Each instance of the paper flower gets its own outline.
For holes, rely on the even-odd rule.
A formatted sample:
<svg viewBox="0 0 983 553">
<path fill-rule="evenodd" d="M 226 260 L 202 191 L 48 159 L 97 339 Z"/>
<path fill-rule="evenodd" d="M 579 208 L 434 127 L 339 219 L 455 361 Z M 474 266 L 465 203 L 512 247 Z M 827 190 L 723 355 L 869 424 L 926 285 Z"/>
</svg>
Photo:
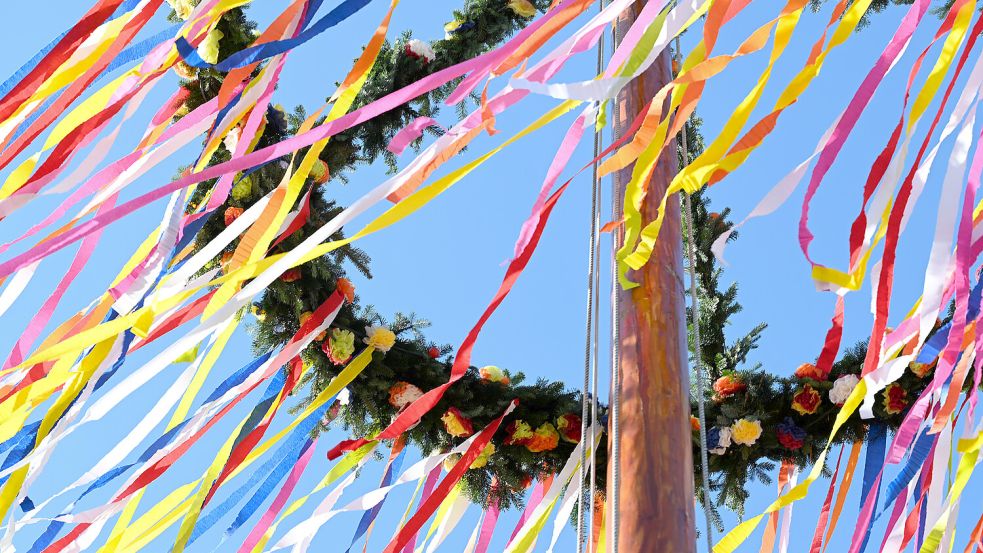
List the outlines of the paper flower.
<svg viewBox="0 0 983 553">
<path fill-rule="evenodd" d="M 440 349 L 436 348 L 438 347 L 433 347 L 428 348 L 427 352 L 428 356 L 432 359 L 436 359 L 440 357 Z"/>
<path fill-rule="evenodd" d="M 859 378 L 855 375 L 851 374 L 846 374 L 837 378 L 828 394 L 830 401 L 837 406 L 842 406 L 849 397 L 859 382 Z"/>
<path fill-rule="evenodd" d="M 920 378 L 924 378 L 929 375 L 935 366 L 937 361 L 937 358 L 929 362 L 925 363 L 912 362 L 909 367 L 914 374 Z"/>
<path fill-rule="evenodd" d="M 252 312 L 255 317 L 259 322 L 263 322 L 265 320 L 266 316 L 265 312 L 262 309 L 255 305 L 252 305 Z"/>
<path fill-rule="evenodd" d="M 807 384 L 793 396 L 792 409 L 803 415 L 809 414 L 813 414 L 817 411 L 821 401 L 821 397 L 818 391 L 813 388 Z"/>
<path fill-rule="evenodd" d="M 823 381 L 826 380 L 826 375 L 815 365 L 811 363 L 802 363 L 795 371 L 795 377 L 802 379 L 807 378 L 819 381 Z"/>
<path fill-rule="evenodd" d="M 235 153 L 237 147 L 240 139 L 242 130 L 238 125 L 232 127 L 223 139 L 223 144 L 230 153 Z"/>
<path fill-rule="evenodd" d="M 804 441 L 807 435 L 805 430 L 796 425 L 790 417 L 786 417 L 783 422 L 777 425 L 776 431 L 778 442 L 784 447 L 791 450 L 795 450 L 799 449 L 804 445 Z"/>
<path fill-rule="evenodd" d="M 273 130 L 279 133 L 282 133 L 286 131 L 288 127 L 287 115 L 282 105 L 278 104 L 268 107 L 266 121 L 271 125 Z"/>
<path fill-rule="evenodd" d="M 224 37 L 224 33 L 217 29 L 212 29 L 206 36 L 204 40 L 200 44 L 197 51 L 202 60 L 210 64 L 217 64 L 219 53 L 219 42 Z"/>
<path fill-rule="evenodd" d="M 445 32 L 445 40 L 450 40 L 456 37 L 459 33 L 475 28 L 475 24 L 472 22 L 463 22 L 456 20 L 449 23 L 445 24 L 444 28 Z"/>
<path fill-rule="evenodd" d="M 240 216 L 245 212 L 242 208 L 229 206 L 224 213 L 224 222 L 226 226 L 230 225 Z"/>
<path fill-rule="evenodd" d="M 196 68 L 183 61 L 178 61 L 173 67 L 173 69 L 178 76 L 183 79 L 188 80 L 193 80 L 196 75 Z"/>
<path fill-rule="evenodd" d="M 321 185 L 325 183 L 329 180 L 329 171 L 327 163 L 322 160 L 318 159 L 312 167 L 310 174 L 311 179 L 318 185 Z"/>
<path fill-rule="evenodd" d="M 384 353 L 389 351 L 395 343 L 396 337 L 394 333 L 386 327 L 379 325 L 373 325 L 365 329 L 367 336 L 363 339 L 364 343 L 373 348 Z"/>
<path fill-rule="evenodd" d="M 291 268 L 286 271 L 281 275 L 280 280 L 287 283 L 294 282 L 300 279 L 302 275 L 299 268 Z"/>
<path fill-rule="evenodd" d="M 700 430 L 701 426 L 699 419 L 695 416 L 691 415 L 690 420 L 691 428 L 693 432 L 697 432 Z"/>
<path fill-rule="evenodd" d="M 441 418 L 446 432 L 452 436 L 457 437 L 470 437 L 474 432 L 472 424 L 470 420 L 463 416 L 457 408 L 451 407 Z"/>
<path fill-rule="evenodd" d="M 333 364 L 338 365 L 344 365 L 350 360 L 355 350 L 355 335 L 351 331 L 334 328 L 336 329 L 331 329 L 328 339 L 322 343 L 322 350 Z"/>
<path fill-rule="evenodd" d="M 220 259 L 220 264 L 223 269 L 225 269 L 234 257 L 234 252 L 230 251 L 225 251 L 222 255 Z"/>
<path fill-rule="evenodd" d="M 180 118 L 186 116 L 190 111 L 190 106 L 186 103 L 182 103 L 174 113 L 174 118 Z"/>
<path fill-rule="evenodd" d="M 499 383 L 505 385 L 509 385 L 510 381 L 509 377 L 503 370 L 496 366 L 489 365 L 479 369 L 479 374 L 484 381 Z"/>
<path fill-rule="evenodd" d="M 232 186 L 231 194 L 233 199 L 240 202 L 244 202 L 250 198 L 252 194 L 253 182 L 250 176 L 244 176 Z"/>
<path fill-rule="evenodd" d="M 458 453 L 454 453 L 447 456 L 444 460 L 442 464 L 445 471 L 450 472 L 457 464 L 463 456 L 462 454 Z"/>
<path fill-rule="evenodd" d="M 762 433 L 762 427 L 760 421 L 741 418 L 732 424 L 731 428 L 733 441 L 738 444 L 749 446 L 753 445 L 760 437 Z"/>
<path fill-rule="evenodd" d="M 431 61 L 435 58 L 435 54 L 429 43 L 416 39 L 411 39 L 406 44 L 404 48 L 405 54 L 413 58 L 422 59 L 426 63 Z"/>
<path fill-rule="evenodd" d="M 709 453 L 716 455 L 723 455 L 731 444 L 732 435 L 732 431 L 730 427 L 715 427 L 709 429 L 706 434 L 707 446 Z"/>
<path fill-rule="evenodd" d="M 713 387 L 715 394 L 714 399 L 719 401 L 740 392 L 746 390 L 746 385 L 742 382 L 738 376 L 725 374 L 716 380 Z"/>
<path fill-rule="evenodd" d="M 472 463 L 469 467 L 469 469 L 476 469 L 484 467 L 488 464 L 489 458 L 495 453 L 496 449 L 494 443 L 489 443 Z"/>
<path fill-rule="evenodd" d="M 534 435 L 529 424 L 521 420 L 514 420 L 506 428 L 506 438 L 504 443 L 507 445 L 524 445 Z"/>
<path fill-rule="evenodd" d="M 187 20 L 192 13 L 197 2 L 193 0 L 168 0 L 168 2 L 175 11 L 177 16 L 183 20 Z"/>
<path fill-rule="evenodd" d="M 884 397 L 883 404 L 886 412 L 890 414 L 899 414 L 907 405 L 907 391 L 900 385 L 896 383 L 890 383 L 885 389 L 883 393 Z"/>
<path fill-rule="evenodd" d="M 389 403 L 399 411 L 408 405 L 414 402 L 423 396 L 422 390 L 415 385 L 405 382 L 398 382 L 391 387 L 389 394 Z"/>
<path fill-rule="evenodd" d="M 354 286 L 348 279 L 344 278 L 339 278 L 336 282 L 336 289 L 341 291 L 341 292 L 349 303 L 353 303 L 355 298 L 355 290 Z"/>
<path fill-rule="evenodd" d="M 556 448 L 559 442 L 560 437 L 555 427 L 550 423 L 543 423 L 533 432 L 533 436 L 526 442 L 525 446 L 530 452 L 537 453 L 551 450 Z"/>
<path fill-rule="evenodd" d="M 581 417 L 575 414 L 570 413 L 560 416 L 557 420 L 556 428 L 559 432 L 561 437 L 564 441 L 576 444 L 580 442 L 581 438 L 582 422 Z"/>
<path fill-rule="evenodd" d="M 529 0 L 509 0 L 507 5 L 514 13 L 522 17 L 528 18 L 533 17 L 537 14 L 536 8 L 533 5 Z"/>
</svg>

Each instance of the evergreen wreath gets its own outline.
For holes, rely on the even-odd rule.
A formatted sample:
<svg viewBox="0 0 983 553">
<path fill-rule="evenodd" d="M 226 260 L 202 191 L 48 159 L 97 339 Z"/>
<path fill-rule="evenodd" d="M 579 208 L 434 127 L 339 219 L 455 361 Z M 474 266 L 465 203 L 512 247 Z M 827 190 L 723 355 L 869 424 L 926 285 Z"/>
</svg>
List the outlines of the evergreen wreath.
<svg viewBox="0 0 983 553">
<path fill-rule="evenodd" d="M 783 459 L 804 466 L 815 460 L 829 435 L 838 407 L 829 397 L 841 397 L 849 382 L 839 378 L 860 373 L 866 348 L 862 343 L 848 350 L 827 376 L 816 373 L 814 365 L 803 364 L 792 377 L 778 377 L 746 363 L 766 326 L 762 323 L 731 343 L 725 333 L 730 317 L 740 311 L 736 283 L 722 288 L 721 272 L 709 248 L 716 238 L 732 227 L 728 210 L 712 213 L 703 189 L 692 196 L 692 215 L 696 232 L 698 288 L 701 307 L 702 364 L 714 385 L 709 390 L 692 389 L 691 404 L 701 392 L 706 400 L 712 491 L 717 493 L 716 503 L 742 512 L 749 480 L 770 482 L 769 472 Z M 542 378 L 528 384 L 524 374 L 491 367 L 472 368 L 405 437 L 425 453 L 448 450 L 462 441 L 470 429 L 480 428 L 499 415 L 514 398 L 519 405 L 463 480 L 465 491 L 474 503 L 497 502 L 502 509 L 522 504 L 522 492 L 533 478 L 558 472 L 580 438 L 581 393 Z M 296 408 L 301 410 L 335 377 L 371 327 L 382 324 L 396 334 L 396 345 L 385 353 L 376 351 L 368 368 L 348 386 L 352 401 L 331 408 L 353 435 L 369 436 L 386 427 L 402 406 L 422 392 L 446 382 L 452 363 L 452 347 L 427 340 L 424 331 L 430 323 L 413 313 L 384 318 L 370 305 L 363 306 L 357 298 L 344 306 L 329 330 L 301 354 L 311 367 L 303 383 L 309 391 Z M 363 106 L 439 70 L 467 60 L 494 48 L 550 6 L 550 0 L 468 0 L 447 26 L 447 38 L 432 42 L 433 60 L 406 54 L 413 34 L 407 32 L 384 47 L 352 109 Z M 252 308 L 255 321 L 251 327 L 257 352 L 279 347 L 298 331 L 302 320 L 331 294 L 349 266 L 370 278 L 369 257 L 362 250 L 347 246 L 292 270 L 273 283 Z M 382 158 L 393 173 L 397 159 L 385 149 L 395 133 L 419 116 L 434 116 L 454 82 L 335 136 L 320 156 L 333 178 L 344 179 L 347 172 Z M 224 229 L 227 209 L 245 209 L 279 185 L 290 160 L 281 159 L 262 166 L 237 183 L 226 203 L 208 220 L 195 239 L 197 248 L 206 244 Z M 934 364 L 913 365 L 900 380 L 879 394 L 874 422 L 897 428 L 908 406 L 929 383 Z M 273 254 L 290 250 L 343 209 L 317 189 L 328 175 L 315 171 L 304 187 L 312 190 L 309 221 L 275 248 Z M 226 13 L 220 21 L 219 60 L 252 44 L 256 26 L 239 7 Z M 182 85 L 190 92 L 183 114 L 216 97 L 225 76 L 221 72 L 184 68 Z M 277 143 L 294 134 L 307 114 L 299 107 L 289 114 L 271 107 L 257 149 Z M 863 440 L 869 423 L 854 415 L 836 437 L 837 444 Z M 687 126 L 690 162 L 703 150 L 699 119 L 694 117 Z M 595 459 L 602 494 L 606 472 L 606 445 L 603 436 Z M 201 184 L 188 204 L 193 211 L 216 181 Z M 215 268 L 237 247 L 235 241 L 205 269 Z M 698 422 L 693 421 L 693 459 L 699 459 Z M 231 154 L 221 146 L 211 163 L 227 161 Z M 721 528 L 719 516 L 713 508 L 714 523 Z M 695 462 L 697 482 L 701 467 Z M 315 432 L 326 430 L 327 420 Z M 601 406 L 602 423 L 607 409 Z"/>
</svg>

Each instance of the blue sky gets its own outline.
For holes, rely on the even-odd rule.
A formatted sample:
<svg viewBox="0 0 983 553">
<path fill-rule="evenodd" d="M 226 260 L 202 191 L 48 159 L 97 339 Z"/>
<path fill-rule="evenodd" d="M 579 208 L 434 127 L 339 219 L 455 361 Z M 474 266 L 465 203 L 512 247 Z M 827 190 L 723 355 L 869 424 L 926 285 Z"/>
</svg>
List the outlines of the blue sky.
<svg viewBox="0 0 983 553">
<path fill-rule="evenodd" d="M 374 280 L 355 279 L 360 296 L 386 314 L 414 311 L 434 322 L 427 336 L 456 346 L 476 320 L 499 283 L 519 227 L 527 215 L 553 153 L 571 119 L 567 118 L 514 145 L 399 226 L 364 239 L 359 245 L 373 257 Z M 589 207 L 588 176 L 583 174 L 558 206 L 532 264 L 485 330 L 474 352 L 475 364 L 491 364 L 578 386 L 583 368 L 584 294 Z M 751 359 L 776 374 L 786 374 L 818 354 L 833 306 L 833 296 L 815 292 L 795 237 L 801 190 L 776 215 L 750 223 L 729 250 L 725 279 L 739 282 L 744 311 L 734 318 L 733 337 L 762 321 L 770 324 Z M 810 154 L 829 122 L 842 110 L 894 30 L 904 11 L 893 7 L 831 55 L 812 87 L 783 117 L 777 133 L 742 167 L 711 191 L 714 208 L 730 207 L 741 218 L 775 182 Z M 859 190 L 870 162 L 883 145 L 898 116 L 908 67 L 934 31 L 935 20 L 927 18 L 904 59 L 878 92 L 813 204 L 814 258 L 840 268 L 846 263 L 846 232 L 859 204 Z M 288 107 L 299 104 L 314 110 L 333 91 L 384 12 L 387 3 L 375 2 L 345 23 L 291 53 L 274 100 Z M 44 497 L 74 480 L 105 453 L 114 438 L 122 436 L 184 366 L 174 366 L 104 419 L 77 433 L 59 448 L 31 496 Z M 90 265 L 74 283 L 53 321 L 59 322 L 100 294 L 125 258 L 159 220 L 163 202 L 119 222 L 106 233 Z M 6 54 L 0 61 L 0 74 L 7 75 L 81 15 L 89 3 L 52 0 L 43 4 L 15 3 L 4 7 L 9 31 L 0 40 Z M 933 177 L 906 233 L 899 256 L 893 307 L 904 311 L 919 294 L 934 221 L 938 179 Z M 707 138 L 714 136 L 766 64 L 764 53 L 741 60 L 710 82 L 698 109 Z M 67 267 L 73 252 L 64 251 L 45 261 L 37 278 L 5 317 L 0 349 L 8 349 Z M 197 478 L 248 406 L 233 412 L 146 494 L 144 508 L 176 486 Z M 391 37 L 408 28 L 420 39 L 438 39 L 460 0 L 403 0 L 393 20 Z M 829 16 L 807 12 L 760 105 L 767 109 L 802 63 Z M 555 101 L 532 97 L 498 120 L 499 138 L 483 138 L 450 165 L 456 167 L 520 129 Z M 717 52 L 731 52 L 752 28 L 775 16 L 776 2 L 756 2 L 722 32 Z M 139 114 L 126 127 L 114 155 L 126 154 L 156 107 L 168 96 L 176 80 L 170 76 L 150 96 Z M 368 550 L 381 550 L 406 506 L 412 488 L 392 493 L 379 519 Z M 332 181 L 328 189 L 345 205 L 385 178 L 384 167 L 371 166 L 352 174 L 349 184 Z M 869 332 L 869 286 L 848 298 L 845 345 L 859 340 Z M 810 497 L 795 507 L 793 538 L 810 538 L 827 481 L 820 480 Z M 343 550 L 359 517 L 345 514 L 328 523 L 314 543 L 325 551 Z M 249 336 L 240 330 L 221 359 L 205 389 L 249 360 Z M 196 153 L 189 147 L 136 183 L 129 197 L 167 182 Z M 0 223 L 0 240 L 7 241 L 57 204 L 58 198 L 49 198 Z M 337 430 L 323 438 L 297 490 L 308 490 L 331 466 L 322 452 L 345 434 Z M 856 489 L 848 500 L 832 551 L 845 550 L 859 501 Z M 459 551 L 479 517 L 474 506 L 442 550 Z M 377 485 L 383 463 L 372 463 L 341 503 Z M 264 25 L 285 7 L 284 1 L 256 0 L 249 14 Z M 242 529 L 228 542 L 218 545 L 218 528 L 194 547 L 225 551 L 239 544 L 249 530 Z M 577 81 L 591 75 L 594 55 L 584 55 L 559 77 Z M 776 496 L 773 487 L 756 486 L 747 513 L 756 514 Z M 503 515 L 491 550 L 499 550 L 515 525 L 517 513 Z M 975 520 L 967 501 L 956 545 L 961 548 Z M 176 532 L 172 527 L 148 551 L 166 551 Z M 558 551 L 572 551 L 573 531 L 567 527 Z M 132 356 L 126 365 L 134 368 L 160 349 Z M 571 168 L 589 159 L 589 144 L 582 145 Z M 32 527 L 15 541 L 28 545 L 40 528 Z M 163 9 L 147 33 L 166 27 Z M 977 478 L 966 493 L 971 499 L 983 491 Z M 306 507 L 280 528 L 288 527 L 311 510 Z M 696 43 L 696 32 L 683 38 L 684 50 Z M 743 550 L 757 551 L 760 531 Z M 379 209 L 355 222 L 361 227 Z M 601 317 L 602 336 L 609 330 L 606 318 Z M 453 122 L 450 108 L 439 120 Z M 609 259 L 605 242 L 600 259 Z M 728 514 L 729 527 L 738 519 Z"/>
</svg>

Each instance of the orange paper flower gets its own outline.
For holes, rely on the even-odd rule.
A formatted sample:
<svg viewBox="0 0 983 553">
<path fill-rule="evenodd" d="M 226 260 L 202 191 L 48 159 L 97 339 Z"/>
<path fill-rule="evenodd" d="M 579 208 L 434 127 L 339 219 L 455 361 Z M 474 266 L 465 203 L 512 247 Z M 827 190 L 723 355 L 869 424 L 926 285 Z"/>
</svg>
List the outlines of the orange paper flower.
<svg viewBox="0 0 983 553">
<path fill-rule="evenodd" d="M 913 362 L 908 366 L 914 374 L 920 378 L 925 378 L 932 371 L 936 364 L 937 358 L 927 363 L 921 363 Z"/>
<path fill-rule="evenodd" d="M 803 415 L 809 414 L 813 414 L 817 411 L 821 401 L 821 394 L 817 391 L 807 384 L 793 397 L 792 408 L 799 413 Z"/>
<path fill-rule="evenodd" d="M 802 363 L 795 371 L 795 376 L 801 379 L 808 378 L 819 381 L 826 380 L 826 375 L 815 365 L 811 363 Z"/>
<path fill-rule="evenodd" d="M 695 416 L 691 415 L 690 420 L 691 428 L 693 432 L 697 432 L 699 431 L 701 427 L 699 419 Z"/>
<path fill-rule="evenodd" d="M 348 279 L 344 278 L 339 278 L 336 283 L 336 287 L 344 296 L 349 303 L 353 303 L 355 295 L 355 290 L 354 286 Z"/>
<path fill-rule="evenodd" d="M 451 407 L 441 418 L 445 429 L 449 434 L 455 437 L 470 437 L 474 432 L 471 421 L 462 415 L 458 409 Z"/>
<path fill-rule="evenodd" d="M 293 268 L 286 271 L 281 275 L 280 279 L 284 282 L 288 283 L 298 281 L 301 277 L 301 270 L 297 268 Z"/>
<path fill-rule="evenodd" d="M 244 209 L 237 207 L 231 207 L 231 206 L 225 209 L 224 216 L 224 222 L 226 226 L 230 225 L 240 216 L 244 213 Z"/>
<path fill-rule="evenodd" d="M 499 383 L 505 385 L 509 385 L 510 380 L 507 374 L 499 367 L 489 365 L 479 369 L 479 373 L 482 379 L 486 381 Z"/>
<path fill-rule="evenodd" d="M 551 450 L 556 448 L 559 442 L 560 437 L 555 427 L 550 423 L 545 423 L 539 426 L 525 445 L 530 452 L 537 453 Z"/>
<path fill-rule="evenodd" d="M 746 390 L 746 385 L 737 376 L 731 375 L 723 375 L 715 381 L 713 387 L 715 394 L 715 399 L 719 401 L 740 392 Z"/>
<path fill-rule="evenodd" d="M 402 410 L 406 406 L 414 402 L 418 399 L 423 396 L 423 392 L 415 385 L 405 382 L 398 382 L 390 388 L 389 399 L 389 403 L 398 410 Z"/>
<path fill-rule="evenodd" d="M 886 412 L 890 414 L 899 414 L 907 405 L 907 391 L 900 385 L 896 383 L 891 383 L 885 388 L 883 404 Z"/>
</svg>

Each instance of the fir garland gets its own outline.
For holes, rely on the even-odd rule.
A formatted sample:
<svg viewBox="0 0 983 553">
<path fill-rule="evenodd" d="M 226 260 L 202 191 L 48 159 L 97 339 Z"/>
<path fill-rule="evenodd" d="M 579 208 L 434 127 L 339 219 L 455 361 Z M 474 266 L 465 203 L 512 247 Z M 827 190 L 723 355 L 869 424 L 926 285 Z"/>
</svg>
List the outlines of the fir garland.
<svg viewBox="0 0 983 553">
<path fill-rule="evenodd" d="M 712 454 L 710 458 L 712 489 L 718 493 L 717 502 L 741 512 L 750 478 L 767 482 L 774 462 L 789 459 L 803 466 L 813 460 L 824 444 L 838 408 L 827 397 L 838 376 L 860 373 L 864 352 L 863 344 L 847 352 L 826 378 L 775 377 L 755 367 L 743 368 L 766 325 L 759 325 L 734 342 L 728 342 L 724 332 L 731 316 L 741 310 L 735 284 L 721 290 L 719 269 L 709 247 L 729 227 L 728 212 L 712 213 L 702 190 L 693 196 L 693 219 L 697 234 L 697 268 L 701 310 L 703 364 L 715 382 L 714 389 L 692 391 L 706 395 Z M 497 416 L 513 398 L 521 403 L 493 441 L 494 449 L 464 475 L 465 491 L 474 502 L 485 504 L 494 499 L 503 508 L 522 504 L 522 492 L 533 477 L 558 472 L 579 438 L 581 393 L 543 379 L 527 384 L 524 374 L 474 366 L 406 436 L 425 453 L 448 449 L 461 442 L 469 427 L 480 428 Z M 357 300 L 342 308 L 331 329 L 301 354 L 312 368 L 307 375 L 308 395 L 297 408 L 312 400 L 342 368 L 345 361 L 374 325 L 384 325 L 396 334 L 396 345 L 386 353 L 376 352 L 369 367 L 348 387 L 352 401 L 332 409 L 354 435 L 371 435 L 388 425 L 401 405 L 418 393 L 446 383 L 452 362 L 451 347 L 427 341 L 423 331 L 429 323 L 413 314 L 397 314 L 391 322 Z M 448 26 L 448 38 L 432 42 L 433 60 L 407 55 L 410 32 L 385 45 L 354 107 L 362 106 L 439 70 L 474 57 L 494 47 L 531 20 L 532 10 L 546 11 L 550 0 L 469 0 Z M 258 352 L 281 346 L 298 330 L 302 319 L 332 293 L 349 265 L 370 278 L 368 255 L 356 248 L 345 247 L 291 271 L 273 283 L 254 306 L 253 343 Z M 397 161 L 385 148 L 395 133 L 418 116 L 433 116 L 455 82 L 335 136 L 321 155 L 334 178 L 382 157 L 393 172 Z M 226 203 L 201 229 L 195 244 L 203 247 L 225 228 L 225 213 L 247 208 L 278 185 L 287 168 L 287 158 L 263 166 L 238 183 Z M 314 175 L 304 186 L 312 189 L 310 219 L 274 250 L 278 252 L 290 250 L 342 210 L 316 188 L 322 176 Z M 218 28 L 224 35 L 219 44 L 219 59 L 252 44 L 256 28 L 239 8 L 224 14 Z M 190 92 L 187 109 L 192 109 L 216 96 L 225 75 L 211 70 L 189 71 L 183 84 Z M 295 133 L 305 114 L 301 107 L 288 115 L 271 107 L 258 147 L 275 144 Z M 898 383 L 910 403 L 921 392 L 932 371 L 929 366 L 925 377 L 907 373 Z M 864 438 L 866 423 L 854 415 L 836 438 L 839 443 Z M 814 414 L 795 411 L 797 395 L 808 385 L 820 397 Z M 703 149 L 696 117 L 687 126 L 691 159 Z M 903 415 L 880 408 L 874 411 L 879 421 L 896 428 Z M 596 461 L 602 491 L 606 473 L 606 445 L 602 440 Z M 745 443 L 724 447 L 720 436 L 734 430 Z M 200 186 L 188 207 L 193 211 L 215 181 Z M 220 147 L 212 163 L 229 160 L 229 151 Z M 698 454 L 698 433 L 693 429 L 693 449 Z M 232 243 L 223 255 L 230 255 L 238 244 Z M 751 441 L 758 424 L 762 432 Z M 221 265 L 221 255 L 209 267 Z"/>
</svg>

